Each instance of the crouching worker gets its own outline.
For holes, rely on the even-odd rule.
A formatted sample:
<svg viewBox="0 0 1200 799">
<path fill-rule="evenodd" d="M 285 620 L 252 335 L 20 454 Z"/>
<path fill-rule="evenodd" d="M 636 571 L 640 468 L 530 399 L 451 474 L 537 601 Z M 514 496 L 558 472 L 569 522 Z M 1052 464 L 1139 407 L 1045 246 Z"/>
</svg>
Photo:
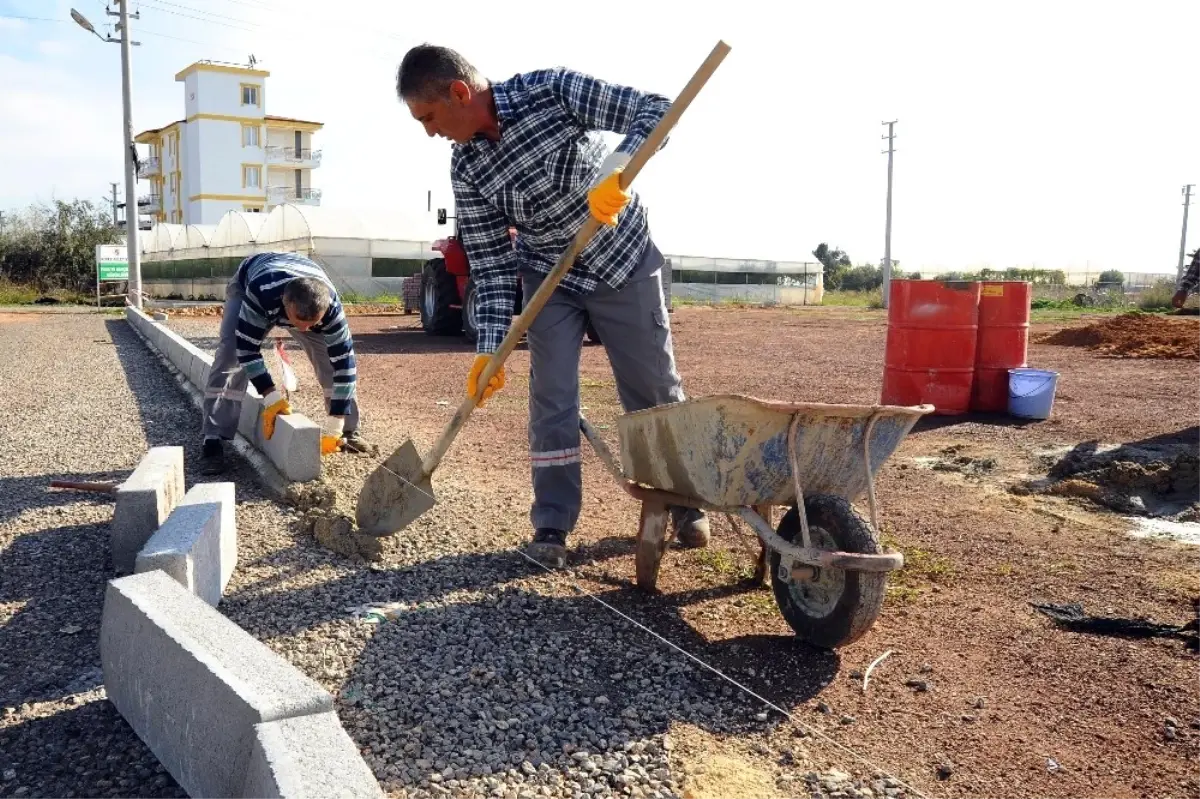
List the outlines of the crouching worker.
<svg viewBox="0 0 1200 799">
<path fill-rule="evenodd" d="M 220 474 L 224 469 L 224 442 L 235 436 L 248 381 L 263 398 L 262 431 L 267 440 L 273 436 L 277 415 L 291 413 L 291 406 L 275 386 L 260 349 L 271 328 L 284 327 L 303 348 L 324 391 L 327 416 L 321 435 L 322 456 L 344 449 L 363 452 L 370 448 L 358 433 L 359 415 L 356 397 L 356 365 L 353 342 L 341 302 L 332 283 L 319 265 L 297 254 L 269 252 L 257 254 L 245 259 L 227 285 L 219 342 L 208 377 L 203 404 L 203 445 L 201 470 L 206 475 Z"/>
</svg>

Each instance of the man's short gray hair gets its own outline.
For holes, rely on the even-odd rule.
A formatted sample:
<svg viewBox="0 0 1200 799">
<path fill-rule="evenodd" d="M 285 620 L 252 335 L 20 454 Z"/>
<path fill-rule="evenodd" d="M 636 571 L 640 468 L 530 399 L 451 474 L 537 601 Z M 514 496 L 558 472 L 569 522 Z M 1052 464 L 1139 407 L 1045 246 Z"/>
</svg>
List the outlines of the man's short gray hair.
<svg viewBox="0 0 1200 799">
<path fill-rule="evenodd" d="M 415 100 L 427 102 L 445 98 L 453 81 L 462 80 L 474 91 L 481 91 L 487 88 L 488 82 L 478 70 L 459 53 L 449 48 L 428 44 L 412 47 L 405 55 L 397 71 L 397 95 L 404 101 Z"/>
<path fill-rule="evenodd" d="M 320 280 L 305 277 L 294 279 L 288 282 L 284 289 L 283 299 L 300 319 L 307 321 L 313 321 L 321 319 L 332 303 L 332 295 L 327 285 Z"/>
</svg>

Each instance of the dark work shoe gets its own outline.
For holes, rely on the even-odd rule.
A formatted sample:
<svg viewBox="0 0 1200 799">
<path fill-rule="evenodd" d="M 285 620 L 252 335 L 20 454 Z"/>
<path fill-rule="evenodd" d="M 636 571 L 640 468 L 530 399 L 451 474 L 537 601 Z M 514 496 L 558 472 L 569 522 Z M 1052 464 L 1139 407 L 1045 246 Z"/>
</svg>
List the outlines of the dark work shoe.
<svg viewBox="0 0 1200 799">
<path fill-rule="evenodd" d="M 708 545 L 710 537 L 710 529 L 708 519 L 702 510 L 677 506 L 673 506 L 670 510 L 676 538 L 682 547 L 689 548 L 702 548 Z"/>
<path fill-rule="evenodd" d="M 525 549 L 526 554 L 545 566 L 552 569 L 562 568 L 565 564 L 566 552 L 565 544 L 567 533 L 561 530 L 550 528 L 539 528 L 535 532 L 531 542 Z"/>
<path fill-rule="evenodd" d="M 343 449 L 362 454 L 378 454 L 378 446 L 369 442 L 356 430 L 345 432 L 343 436 Z"/>
<path fill-rule="evenodd" d="M 204 440 L 201 455 L 200 469 L 201 473 L 207 476 L 221 475 L 225 469 L 223 442 L 219 439 L 212 438 Z"/>
</svg>

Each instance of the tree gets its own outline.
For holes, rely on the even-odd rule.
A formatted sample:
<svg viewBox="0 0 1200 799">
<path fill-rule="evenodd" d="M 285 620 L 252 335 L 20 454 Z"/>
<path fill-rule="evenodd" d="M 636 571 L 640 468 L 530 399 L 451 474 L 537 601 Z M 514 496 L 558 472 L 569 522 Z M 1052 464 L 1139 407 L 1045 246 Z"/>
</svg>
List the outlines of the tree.
<svg viewBox="0 0 1200 799">
<path fill-rule="evenodd" d="M 842 250 L 835 248 L 831 249 L 827 243 L 823 242 L 811 253 L 822 264 L 824 285 L 828 289 L 838 289 L 841 284 L 841 276 L 852 264 L 847 254 Z"/>
<path fill-rule="evenodd" d="M 882 286 L 882 271 L 879 267 L 867 264 L 848 269 L 841 275 L 841 289 L 848 291 L 870 291 Z"/>
<path fill-rule="evenodd" d="M 1124 280 L 1124 276 L 1122 272 L 1118 270 L 1106 270 L 1100 274 L 1097 283 L 1098 286 L 1109 287 L 1119 287 L 1123 286 Z"/>
<path fill-rule="evenodd" d="M 19 283 L 34 285 L 41 293 L 54 288 L 84 289 L 95 286 L 95 246 L 121 242 L 121 230 L 112 226 L 109 213 L 100 203 L 76 199 L 71 201 L 54 200 L 52 205 L 34 204 L 17 214 L 0 229 L 0 278 Z"/>
</svg>

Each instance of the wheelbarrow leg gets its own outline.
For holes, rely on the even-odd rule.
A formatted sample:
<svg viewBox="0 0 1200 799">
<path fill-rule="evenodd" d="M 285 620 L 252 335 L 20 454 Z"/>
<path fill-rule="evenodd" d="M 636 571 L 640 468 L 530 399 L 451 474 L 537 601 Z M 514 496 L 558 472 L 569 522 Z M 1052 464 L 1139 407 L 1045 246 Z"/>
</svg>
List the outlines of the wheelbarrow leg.
<svg viewBox="0 0 1200 799">
<path fill-rule="evenodd" d="M 756 586 L 768 585 L 768 571 L 769 567 L 768 550 L 767 546 L 760 541 L 760 548 L 753 576 L 753 581 Z M 772 506 L 768 505 L 759 505 L 752 508 L 770 525 L 772 525 Z"/>
<path fill-rule="evenodd" d="M 668 530 L 670 514 L 664 502 L 652 500 L 642 500 L 641 511 L 636 553 L 636 580 L 639 588 L 648 592 L 655 592 L 661 560 L 669 544 Z"/>
</svg>

